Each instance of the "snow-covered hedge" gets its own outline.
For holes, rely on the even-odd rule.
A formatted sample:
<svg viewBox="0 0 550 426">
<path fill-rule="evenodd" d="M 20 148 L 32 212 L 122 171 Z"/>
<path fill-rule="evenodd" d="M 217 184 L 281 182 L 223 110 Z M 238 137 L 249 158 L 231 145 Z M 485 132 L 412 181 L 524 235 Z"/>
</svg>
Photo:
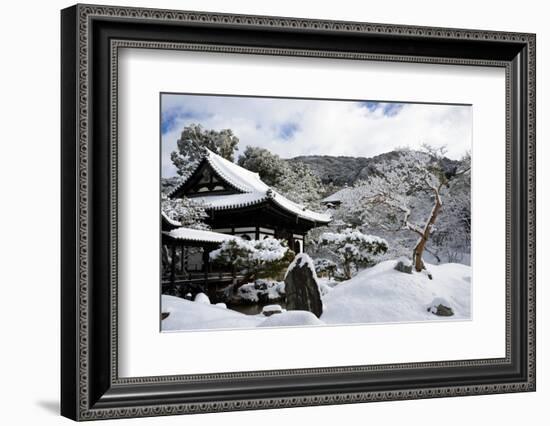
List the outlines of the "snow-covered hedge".
<svg viewBox="0 0 550 426">
<path fill-rule="evenodd" d="M 241 286 L 239 288 L 236 295 L 237 301 L 249 303 L 279 301 L 285 296 L 285 289 L 284 282 L 263 280 L 259 279 L 252 283 L 248 283 Z"/>
<path fill-rule="evenodd" d="M 342 265 L 345 278 L 347 279 L 351 278 L 353 271 L 359 267 L 372 263 L 372 256 L 384 253 L 388 250 L 388 245 L 387 241 L 377 236 L 369 235 L 353 229 L 347 228 L 340 232 L 326 232 L 322 234 L 319 239 L 319 244 L 330 249 L 334 256 L 338 258 Z"/>
<path fill-rule="evenodd" d="M 336 263 L 329 259 L 323 258 L 317 258 L 314 260 L 315 268 L 315 269 L 318 275 L 322 275 L 325 274 L 331 277 L 333 276 L 337 269 L 337 267 Z"/>
<path fill-rule="evenodd" d="M 274 277 L 284 269 L 291 259 L 290 257 L 292 253 L 284 243 L 274 238 L 269 238 L 262 240 L 245 240 L 240 238 L 236 238 L 223 242 L 218 249 L 210 252 L 210 259 L 214 262 L 224 265 L 231 266 L 234 270 L 243 271 L 255 278 L 262 277 Z"/>
</svg>

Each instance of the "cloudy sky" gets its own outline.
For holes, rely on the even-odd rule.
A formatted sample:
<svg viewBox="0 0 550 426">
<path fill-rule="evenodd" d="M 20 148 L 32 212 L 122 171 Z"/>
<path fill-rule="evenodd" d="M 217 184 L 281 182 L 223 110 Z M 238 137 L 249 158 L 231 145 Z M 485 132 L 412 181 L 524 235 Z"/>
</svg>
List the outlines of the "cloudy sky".
<svg viewBox="0 0 550 426">
<path fill-rule="evenodd" d="M 397 147 L 419 148 L 424 143 L 436 146 L 446 145 L 449 158 L 458 159 L 471 148 L 472 134 L 472 114 L 470 106 L 456 105 L 410 104 L 387 102 L 314 100 L 170 94 L 161 94 L 161 105 L 162 175 L 166 177 L 176 175 L 175 169 L 170 159 L 170 153 L 176 149 L 176 142 L 183 128 L 192 123 L 201 124 L 204 128 L 218 130 L 230 128 L 239 139 L 237 157 L 248 145 L 266 148 L 285 159 L 301 155 L 323 155 L 369 157 L 393 150 Z"/>
</svg>

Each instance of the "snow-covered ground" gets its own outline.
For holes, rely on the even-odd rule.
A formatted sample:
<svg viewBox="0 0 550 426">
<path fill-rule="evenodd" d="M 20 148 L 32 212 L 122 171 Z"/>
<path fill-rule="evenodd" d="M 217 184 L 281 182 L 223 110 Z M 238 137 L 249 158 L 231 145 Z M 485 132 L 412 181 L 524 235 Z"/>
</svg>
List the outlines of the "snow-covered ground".
<svg viewBox="0 0 550 426">
<path fill-rule="evenodd" d="M 425 273 L 407 274 L 394 270 L 396 260 L 389 260 L 359 272 L 354 278 L 337 284 L 320 282 L 322 288 L 323 312 L 320 319 L 306 311 L 287 311 L 266 317 L 262 314 L 254 315 L 247 315 L 218 306 L 205 303 L 201 298 L 201 303 L 193 302 L 171 296 L 162 295 L 162 312 L 166 312 L 170 315 L 162 321 L 162 331 L 270 327 L 323 325 L 427 321 L 450 321 L 471 319 L 471 267 L 460 264 L 426 265 L 433 276 L 431 281 Z M 434 315 L 434 306 L 442 302 L 452 308 L 454 315 L 447 317 Z"/>
<path fill-rule="evenodd" d="M 432 276 L 432 281 L 423 273 L 407 274 L 394 270 L 395 261 L 384 261 L 373 267 L 360 272 L 353 278 L 337 285 L 323 298 L 324 310 L 321 318 L 325 323 L 332 324 L 399 322 L 409 322 L 427 320 L 439 320 L 443 318 L 428 312 L 428 308 L 436 298 L 447 300 L 455 315 L 446 318 L 453 320 L 470 319 L 471 267 L 460 264 L 426 265 Z"/>
<path fill-rule="evenodd" d="M 229 309 L 214 305 L 208 305 L 203 303 L 199 303 L 172 296 L 162 295 L 162 312 L 169 313 L 168 317 L 162 321 L 162 331 L 190 330 L 230 328 L 249 328 L 258 326 L 267 317 L 256 315 L 246 315 Z"/>
</svg>

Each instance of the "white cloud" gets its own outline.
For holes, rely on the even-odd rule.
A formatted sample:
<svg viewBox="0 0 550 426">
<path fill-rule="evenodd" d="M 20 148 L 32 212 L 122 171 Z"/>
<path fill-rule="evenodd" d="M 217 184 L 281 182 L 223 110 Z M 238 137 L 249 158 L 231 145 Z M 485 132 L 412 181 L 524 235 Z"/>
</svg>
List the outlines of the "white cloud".
<svg viewBox="0 0 550 426">
<path fill-rule="evenodd" d="M 163 135 L 163 176 L 174 175 L 169 153 L 175 149 L 178 137 L 184 126 L 194 122 L 213 129 L 231 128 L 240 139 L 239 148 L 241 153 L 247 145 L 264 147 L 285 158 L 301 155 L 335 155 L 371 157 L 406 145 L 416 150 L 424 143 L 436 146 L 446 145 L 450 158 L 460 158 L 466 151 L 471 150 L 472 132 L 472 108 L 468 106 L 421 104 L 404 104 L 397 114 L 386 116 L 382 107 L 372 110 L 358 102 L 235 97 L 198 96 L 193 95 L 163 95 L 162 104 L 163 111 L 177 112 L 171 130 Z M 285 138 L 283 128 L 291 123 L 296 130 Z"/>
</svg>

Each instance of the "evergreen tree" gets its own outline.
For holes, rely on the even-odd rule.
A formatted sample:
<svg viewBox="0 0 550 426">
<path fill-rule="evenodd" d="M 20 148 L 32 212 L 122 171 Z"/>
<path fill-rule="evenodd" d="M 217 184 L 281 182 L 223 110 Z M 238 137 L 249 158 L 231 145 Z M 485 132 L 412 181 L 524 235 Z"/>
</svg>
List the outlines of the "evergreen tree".
<svg viewBox="0 0 550 426">
<path fill-rule="evenodd" d="M 238 160 L 239 165 L 251 171 L 258 173 L 261 179 L 267 184 L 283 194 L 286 197 L 311 209 L 320 210 L 320 202 L 324 193 L 324 187 L 319 177 L 315 175 L 307 164 L 300 162 L 294 162 L 290 164 L 286 161 L 278 156 L 263 148 L 248 146 Z"/>
<path fill-rule="evenodd" d="M 215 153 L 230 161 L 234 161 L 234 152 L 238 149 L 237 147 L 239 140 L 233 133 L 231 129 L 225 129 L 218 131 L 205 129 L 199 124 L 191 124 L 184 128 L 177 142 L 177 151 L 171 152 L 171 158 L 180 176 L 187 176 L 196 166 L 204 154 L 204 149 L 206 148 Z"/>
<path fill-rule="evenodd" d="M 210 259 L 215 263 L 225 266 L 230 266 L 232 269 L 234 285 L 234 290 L 237 290 L 240 285 L 253 281 L 259 278 L 273 278 L 279 275 L 290 264 L 295 254 L 282 242 L 273 238 L 269 238 L 262 240 L 252 240 L 250 241 L 239 238 L 232 238 L 223 242 L 218 249 L 210 252 Z M 242 281 L 236 286 L 236 273 L 241 271 L 245 275 Z"/>
<path fill-rule="evenodd" d="M 348 228 L 339 233 L 326 232 L 321 235 L 319 240 L 319 244 L 328 248 L 339 261 L 343 269 L 344 275 L 346 279 L 350 279 L 355 271 L 362 266 L 370 266 L 373 262 L 373 256 L 387 252 L 388 245 L 385 240 L 376 236 L 366 235 L 359 231 Z"/>
</svg>

